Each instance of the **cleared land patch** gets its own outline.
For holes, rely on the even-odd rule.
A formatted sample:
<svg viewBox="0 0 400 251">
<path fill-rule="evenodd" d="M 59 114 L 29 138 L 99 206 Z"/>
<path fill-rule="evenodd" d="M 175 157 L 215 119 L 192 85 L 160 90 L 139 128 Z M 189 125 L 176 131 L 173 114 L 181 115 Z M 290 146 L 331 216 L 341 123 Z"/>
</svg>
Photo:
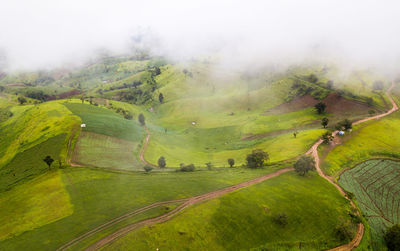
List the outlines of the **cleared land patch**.
<svg viewBox="0 0 400 251">
<path fill-rule="evenodd" d="M 135 154 L 137 152 L 138 144 L 133 142 L 92 132 L 83 131 L 80 135 L 74 151 L 73 160 L 76 163 L 93 166 L 107 168 L 112 168 L 126 170 L 142 169 L 143 164 L 139 162 Z"/>
<path fill-rule="evenodd" d="M 300 247 L 307 250 L 319 250 L 337 246 L 342 243 L 335 237 L 334 230 L 339 221 L 350 221 L 350 217 L 346 214 L 352 209 L 347 200 L 340 195 L 335 188 L 315 173 L 305 177 L 300 177 L 293 172 L 288 172 L 272 179 L 239 190 L 187 209 L 176 217 L 164 223 L 142 228 L 134 231 L 106 246 L 102 250 L 154 250 L 158 249 L 163 250 L 247 250 L 251 248 L 262 248 L 276 250 L 298 249 Z M 274 220 L 277 215 L 283 213 L 287 215 L 287 224 L 281 225 Z M 355 226 L 351 226 L 351 231 L 355 232 Z"/>
<path fill-rule="evenodd" d="M 345 172 L 340 176 L 339 183 L 344 189 L 354 194 L 359 206 L 366 217 L 371 228 L 372 240 L 372 244 L 377 251 L 385 247 L 383 235 L 387 227 L 400 223 L 400 162 L 388 160 L 370 160 L 356 166 L 356 167 Z"/>
</svg>

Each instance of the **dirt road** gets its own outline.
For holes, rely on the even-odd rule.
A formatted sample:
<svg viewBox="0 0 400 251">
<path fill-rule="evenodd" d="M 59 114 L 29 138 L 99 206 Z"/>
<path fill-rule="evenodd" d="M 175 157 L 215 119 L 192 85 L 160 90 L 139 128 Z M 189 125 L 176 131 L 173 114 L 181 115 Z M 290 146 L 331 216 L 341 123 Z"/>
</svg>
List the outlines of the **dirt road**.
<svg viewBox="0 0 400 251">
<path fill-rule="evenodd" d="M 147 148 L 149 141 L 150 137 L 150 133 L 147 127 L 148 126 L 144 126 L 146 133 L 147 134 L 141 151 L 139 157 L 140 155 L 140 160 L 146 165 L 151 166 L 157 168 L 159 167 L 157 166 L 152 164 L 146 161 L 144 157 L 144 154 Z"/>
<path fill-rule="evenodd" d="M 355 208 L 357 211 L 359 213 L 357 208 L 353 201 L 347 197 L 345 192 L 337 183 L 332 180 L 332 178 L 323 173 L 320 167 L 320 160 L 317 149 L 319 145 L 323 142 L 321 139 L 316 142 L 306 154 L 310 154 L 314 157 L 315 161 L 315 166 L 317 171 L 319 175 L 328 181 L 338 189 L 340 193 L 346 197 L 350 202 L 353 208 Z M 364 225 L 360 223 L 357 228 L 357 232 L 355 236 L 351 242 L 335 248 L 330 250 L 335 251 L 351 250 L 359 245 L 362 239 L 364 232 Z M 354 122 L 353 125 L 356 125 L 368 121 L 381 118 L 390 114 L 398 110 L 398 106 L 397 105 L 391 96 L 390 93 L 394 86 L 394 81 L 391 86 L 387 91 L 386 94 L 392 104 L 392 108 L 388 112 L 384 113 L 374 116 L 370 117 Z M 338 131 L 335 131 L 331 134 L 335 137 L 338 133 Z"/>
</svg>

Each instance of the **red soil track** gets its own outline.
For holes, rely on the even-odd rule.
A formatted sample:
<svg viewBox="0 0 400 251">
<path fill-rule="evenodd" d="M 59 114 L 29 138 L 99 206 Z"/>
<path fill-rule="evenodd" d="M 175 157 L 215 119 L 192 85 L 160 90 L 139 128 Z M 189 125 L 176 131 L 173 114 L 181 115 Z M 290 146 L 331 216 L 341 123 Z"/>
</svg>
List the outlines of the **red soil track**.
<svg viewBox="0 0 400 251">
<path fill-rule="evenodd" d="M 145 126 L 144 126 L 146 133 L 147 134 L 144 142 L 143 147 L 141 151 L 139 157 L 140 155 L 140 160 L 146 165 L 151 166 L 157 168 L 159 167 L 157 166 L 152 164 L 146 161 L 144 157 L 144 154 L 147 148 L 149 141 L 150 137 L 150 133 L 147 127 Z"/>
<path fill-rule="evenodd" d="M 255 184 L 259 183 L 287 172 L 293 170 L 292 168 L 285 168 L 264 176 L 248 181 L 229 187 L 219 190 L 186 199 L 186 201 L 173 210 L 165 214 L 155 218 L 149 219 L 132 224 L 125 227 L 112 234 L 107 236 L 94 244 L 85 250 L 96 250 L 120 237 L 125 235 L 133 230 L 138 228 L 142 226 L 165 222 L 184 209 L 188 207 L 197 203 L 212 199 L 236 190 L 242 188 Z"/>
</svg>

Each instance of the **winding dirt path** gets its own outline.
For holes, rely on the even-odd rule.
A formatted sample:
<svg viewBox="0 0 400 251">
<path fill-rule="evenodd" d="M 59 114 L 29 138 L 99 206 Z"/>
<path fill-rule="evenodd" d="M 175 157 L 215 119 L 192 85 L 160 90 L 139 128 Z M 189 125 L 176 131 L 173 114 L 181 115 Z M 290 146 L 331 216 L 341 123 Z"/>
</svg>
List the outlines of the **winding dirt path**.
<svg viewBox="0 0 400 251">
<path fill-rule="evenodd" d="M 152 164 L 146 161 L 144 157 L 144 154 L 147 148 L 149 142 L 150 136 L 150 132 L 147 127 L 148 126 L 144 126 L 146 133 L 147 134 L 142 148 L 139 156 L 141 161 L 146 165 L 151 166 L 157 168 L 159 167 L 157 166 Z"/>
<path fill-rule="evenodd" d="M 232 186 L 222 189 L 186 199 L 187 200 L 171 211 L 165 214 L 158 217 L 149 219 L 135 223 L 131 224 L 109 235 L 97 242 L 92 245 L 85 250 L 89 251 L 96 250 L 111 242 L 120 237 L 125 235 L 133 230 L 138 228 L 142 226 L 165 222 L 171 218 L 184 209 L 188 207 L 197 203 L 212 199 L 236 190 L 242 188 L 255 184 L 259 183 L 277 176 L 283 173 L 285 173 L 293 170 L 293 168 L 284 168 L 270 174 L 251 180 Z"/>
<path fill-rule="evenodd" d="M 113 219 L 70 241 L 56 250 L 61 251 L 66 250 L 77 244 L 81 241 L 120 222 L 138 214 L 159 206 L 175 203 L 182 203 L 179 206 L 167 213 L 157 217 L 137 222 L 129 225 L 105 237 L 86 249 L 89 250 L 96 250 L 133 230 L 143 226 L 164 222 L 168 220 L 184 209 L 197 203 L 212 199 L 236 190 L 256 184 L 293 170 L 293 168 L 284 168 L 272 173 L 238 184 L 212 192 L 188 198 L 183 199 L 166 201 L 154 203 L 144 207 L 135 210 L 119 217 Z"/>
<path fill-rule="evenodd" d="M 337 188 L 340 193 L 351 203 L 352 207 L 356 209 L 358 214 L 360 214 L 356 206 L 352 200 L 347 197 L 345 192 L 331 177 L 327 175 L 321 170 L 320 165 L 320 160 L 317 149 L 320 144 L 324 141 L 320 138 L 311 148 L 306 154 L 310 154 L 314 157 L 315 161 L 315 166 L 317 171 L 320 176 L 328 181 Z M 335 251 L 351 250 L 359 245 L 363 237 L 364 231 L 364 226 L 361 222 L 357 227 L 357 231 L 355 236 L 351 242 L 335 248 L 330 250 Z M 368 121 L 381 118 L 390 114 L 398 110 L 398 106 L 397 105 L 391 96 L 390 93 L 394 86 L 394 81 L 391 86 L 387 91 L 386 94 L 392 104 L 392 108 L 388 112 L 356 121 L 352 124 L 355 125 L 360 124 Z M 336 130 L 332 133 L 333 137 L 337 135 L 339 131 Z"/>
</svg>

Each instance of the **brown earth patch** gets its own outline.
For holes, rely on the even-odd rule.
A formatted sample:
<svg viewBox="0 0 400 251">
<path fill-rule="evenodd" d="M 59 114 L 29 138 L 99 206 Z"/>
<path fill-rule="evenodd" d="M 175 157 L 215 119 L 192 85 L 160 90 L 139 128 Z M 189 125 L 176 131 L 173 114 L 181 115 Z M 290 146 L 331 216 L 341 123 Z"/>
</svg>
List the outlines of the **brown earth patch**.
<svg viewBox="0 0 400 251">
<path fill-rule="evenodd" d="M 26 86 L 24 84 L 20 83 L 10 83 L 12 84 L 7 84 L 7 86 L 12 87 L 21 87 Z"/>
<path fill-rule="evenodd" d="M 55 95 L 50 96 L 46 99 L 49 100 L 64 99 L 66 98 L 80 94 L 81 94 L 81 91 L 77 90 L 70 90 L 72 91 L 65 92 Z"/>
<path fill-rule="evenodd" d="M 351 114 L 352 116 L 361 114 L 365 114 L 373 107 L 370 107 L 366 104 L 360 101 L 350 100 L 340 96 L 336 93 L 332 93 L 322 100 L 318 100 L 307 94 L 301 97 L 298 97 L 289 102 L 279 105 L 266 111 L 265 111 L 264 115 L 273 115 L 286 113 L 293 112 L 310 107 L 312 107 L 319 102 L 323 102 L 327 104 L 327 110 L 326 108 L 327 113 L 344 115 Z"/>
</svg>

